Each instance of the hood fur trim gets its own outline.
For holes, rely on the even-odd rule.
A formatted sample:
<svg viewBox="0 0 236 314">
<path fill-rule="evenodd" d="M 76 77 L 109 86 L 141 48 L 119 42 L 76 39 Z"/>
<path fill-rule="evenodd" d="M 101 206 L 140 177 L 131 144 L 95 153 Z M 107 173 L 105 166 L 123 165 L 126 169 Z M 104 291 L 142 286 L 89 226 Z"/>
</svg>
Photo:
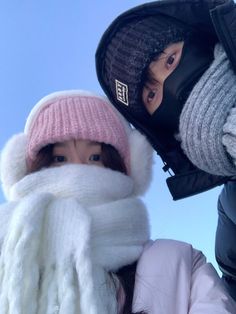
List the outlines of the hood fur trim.
<svg viewBox="0 0 236 314">
<path fill-rule="evenodd" d="M 6 144 L 1 152 L 0 167 L 0 175 L 2 186 L 3 191 L 6 198 L 9 199 L 9 193 L 11 188 L 14 184 L 22 179 L 27 174 L 26 161 L 25 155 L 27 139 L 25 133 L 20 133 L 13 136 Z"/>
</svg>

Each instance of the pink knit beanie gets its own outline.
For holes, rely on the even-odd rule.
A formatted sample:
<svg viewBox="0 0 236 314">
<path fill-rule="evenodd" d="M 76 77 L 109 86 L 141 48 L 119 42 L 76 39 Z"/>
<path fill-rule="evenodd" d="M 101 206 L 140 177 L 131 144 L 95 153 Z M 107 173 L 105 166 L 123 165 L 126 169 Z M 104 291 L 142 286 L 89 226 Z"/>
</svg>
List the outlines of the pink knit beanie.
<svg viewBox="0 0 236 314">
<path fill-rule="evenodd" d="M 126 123 L 122 117 L 110 104 L 107 99 L 101 97 L 85 91 L 65 91 L 53 93 L 47 96 L 38 102 L 32 110 L 27 120 L 25 128 L 25 133 L 28 139 L 26 156 L 27 166 L 30 167 L 32 162 L 34 161 L 40 149 L 47 145 L 72 139 L 84 139 L 109 144 L 116 148 L 123 159 L 128 170 L 130 169 L 130 161 L 129 142 Z"/>
</svg>

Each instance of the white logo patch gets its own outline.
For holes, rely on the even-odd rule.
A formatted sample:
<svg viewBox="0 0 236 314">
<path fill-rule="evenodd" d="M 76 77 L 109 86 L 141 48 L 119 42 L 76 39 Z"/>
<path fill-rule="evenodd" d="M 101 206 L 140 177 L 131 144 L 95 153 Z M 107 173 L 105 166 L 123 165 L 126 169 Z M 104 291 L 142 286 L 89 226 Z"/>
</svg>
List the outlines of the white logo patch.
<svg viewBox="0 0 236 314">
<path fill-rule="evenodd" d="M 117 80 L 115 80 L 116 86 L 116 92 L 117 100 L 121 102 L 127 106 L 129 105 L 128 100 L 128 86 L 125 84 Z"/>
</svg>

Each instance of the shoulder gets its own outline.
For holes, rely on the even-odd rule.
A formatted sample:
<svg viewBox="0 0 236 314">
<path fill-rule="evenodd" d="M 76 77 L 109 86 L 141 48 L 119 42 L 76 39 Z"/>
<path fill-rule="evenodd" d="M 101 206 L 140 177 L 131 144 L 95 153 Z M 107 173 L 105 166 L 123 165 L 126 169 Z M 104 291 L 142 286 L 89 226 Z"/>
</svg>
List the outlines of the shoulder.
<svg viewBox="0 0 236 314">
<path fill-rule="evenodd" d="M 205 262 L 205 258 L 203 254 L 199 251 L 193 248 L 191 244 L 184 242 L 175 240 L 163 239 L 153 241 L 149 241 L 144 248 L 143 252 L 141 256 L 140 261 L 141 262 L 156 260 L 167 260 L 171 259 L 178 260 L 184 260 L 189 263 L 193 262 L 194 260 L 197 256 L 201 256 L 203 261 L 204 262 Z"/>
<path fill-rule="evenodd" d="M 138 262 L 135 279 L 134 302 L 134 308 L 136 312 L 148 308 L 151 313 L 158 313 L 156 309 L 161 308 L 165 309 L 165 313 L 187 313 L 189 301 L 191 286 L 192 260 L 191 256 L 192 248 L 189 244 L 173 240 L 158 240 L 148 242 L 144 248 L 143 252 Z"/>
<path fill-rule="evenodd" d="M 225 291 L 221 281 L 213 266 L 206 262 L 205 256 L 199 251 L 194 249 L 190 244 L 179 241 L 171 240 L 159 240 L 147 243 L 138 262 L 135 279 L 134 302 L 134 308 L 136 312 L 145 309 L 150 309 L 150 313 L 158 313 L 156 309 L 161 308 L 165 309 L 165 313 L 171 314 L 194 313 L 205 313 L 209 314 L 218 313 L 220 308 L 221 313 L 231 313 L 235 306 L 233 302 Z"/>
<path fill-rule="evenodd" d="M 142 276 L 144 278 L 149 278 L 153 282 L 155 281 L 160 283 L 158 278 L 163 278 L 165 276 L 164 284 L 169 286 L 169 282 L 175 281 L 180 283 L 181 288 L 185 287 L 188 291 L 196 289 L 200 286 L 205 285 L 200 291 L 207 291 L 208 288 L 215 286 L 222 288 L 222 283 L 219 276 L 211 263 L 207 262 L 205 255 L 200 251 L 193 248 L 192 245 L 184 242 L 173 240 L 158 240 L 147 243 L 139 260 L 137 266 L 137 272 L 138 276 Z"/>
<path fill-rule="evenodd" d="M 162 239 L 147 243 L 139 260 L 137 266 L 137 275 L 145 279 L 152 285 L 159 285 L 161 279 L 161 284 L 169 287 L 166 289 L 172 289 L 169 285 L 170 282 L 181 282 L 181 288 L 186 287 L 183 289 L 189 290 L 191 281 L 195 276 L 195 274 L 199 274 L 204 268 L 207 273 L 209 268 L 213 268 L 211 264 L 206 263 L 206 259 L 202 252 L 195 249 L 189 244 L 184 242 L 173 240 Z"/>
</svg>

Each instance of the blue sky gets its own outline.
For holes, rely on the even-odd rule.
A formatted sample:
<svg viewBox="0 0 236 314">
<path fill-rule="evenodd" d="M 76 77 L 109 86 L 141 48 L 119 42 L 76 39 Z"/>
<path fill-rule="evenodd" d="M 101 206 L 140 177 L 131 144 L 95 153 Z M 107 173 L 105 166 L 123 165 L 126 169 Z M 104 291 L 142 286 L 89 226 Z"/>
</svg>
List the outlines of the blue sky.
<svg viewBox="0 0 236 314">
<path fill-rule="evenodd" d="M 26 117 L 34 104 L 45 95 L 58 90 L 73 89 L 82 89 L 89 90 L 103 94 L 96 77 L 94 56 L 100 37 L 107 27 L 117 15 L 132 7 L 143 3 L 143 1 L 107 0 L 88 1 L 74 0 L 42 0 L 38 1 L 26 0 L 1 0 L 0 5 L 0 38 L 1 42 L 0 57 L 0 148 L 13 134 L 23 131 Z M 149 210 L 153 238 L 172 238 L 192 243 L 194 247 L 203 251 L 209 260 L 216 266 L 214 255 L 214 241 L 217 219 L 217 198 L 221 188 L 219 187 L 205 193 L 179 201 L 173 201 L 165 181 L 167 176 L 162 170 L 162 163 L 158 155 L 155 159 L 153 178 L 151 186 L 144 199 Z M 0 202 L 4 201 L 3 193 L 0 193 Z"/>
</svg>

